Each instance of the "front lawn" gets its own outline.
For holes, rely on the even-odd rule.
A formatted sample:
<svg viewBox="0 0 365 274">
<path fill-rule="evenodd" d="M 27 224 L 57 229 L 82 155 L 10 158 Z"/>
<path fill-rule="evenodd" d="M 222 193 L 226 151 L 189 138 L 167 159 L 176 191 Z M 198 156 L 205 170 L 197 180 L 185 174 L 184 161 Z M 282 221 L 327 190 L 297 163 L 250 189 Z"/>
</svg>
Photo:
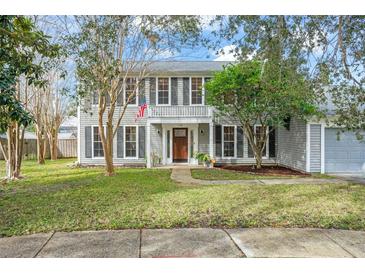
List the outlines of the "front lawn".
<svg viewBox="0 0 365 274">
<path fill-rule="evenodd" d="M 170 180 L 170 170 L 158 170 L 119 168 L 115 177 L 103 177 L 103 168 L 69 168 L 65 165 L 72 160 L 59 160 L 54 162 L 48 161 L 45 166 L 40 166 L 32 161 L 26 161 L 23 172 L 27 178 L 1 187 L 0 196 L 0 235 L 6 236 L 26 234 L 38 232 L 107 229 L 138 228 L 205 227 L 315 227 L 365 230 L 365 187 L 361 185 L 232 185 L 186 186 L 180 185 Z M 4 171 L 4 162 L 0 162 L 2 174 Z"/>
</svg>

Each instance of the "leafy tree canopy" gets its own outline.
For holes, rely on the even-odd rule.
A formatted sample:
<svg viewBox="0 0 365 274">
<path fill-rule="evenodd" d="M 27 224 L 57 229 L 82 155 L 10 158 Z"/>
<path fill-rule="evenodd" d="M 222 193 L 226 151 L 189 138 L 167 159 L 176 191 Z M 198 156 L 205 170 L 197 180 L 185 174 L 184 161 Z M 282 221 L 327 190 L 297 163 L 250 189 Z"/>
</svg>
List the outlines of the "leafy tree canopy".
<svg viewBox="0 0 365 274">
<path fill-rule="evenodd" d="M 29 84 L 40 85 L 46 84 L 40 79 L 44 69 L 41 64 L 35 64 L 34 60 L 40 55 L 47 56 L 51 58 L 57 56 L 59 49 L 58 45 L 50 45 L 48 38 L 43 32 L 37 30 L 32 22 L 29 18 L 22 16 L 0 16 L 0 92 L 0 132 L 6 131 L 10 122 L 18 122 L 22 125 L 27 126 L 33 119 L 18 99 L 16 93 L 16 86 L 21 75 L 25 76 Z"/>
<path fill-rule="evenodd" d="M 365 16 L 218 16 L 210 23 L 219 25 L 219 30 L 212 32 L 216 37 L 226 39 L 233 44 L 232 50 L 240 61 L 254 56 L 258 60 L 277 60 L 278 67 L 282 64 L 279 60 L 290 60 L 295 70 L 303 73 L 306 80 L 310 81 L 317 94 L 318 99 L 323 103 L 330 98 L 334 113 L 335 121 L 339 126 L 354 130 L 365 129 L 365 45 L 364 41 L 365 31 Z M 214 48 L 219 48 L 219 43 L 209 44 Z"/>
</svg>

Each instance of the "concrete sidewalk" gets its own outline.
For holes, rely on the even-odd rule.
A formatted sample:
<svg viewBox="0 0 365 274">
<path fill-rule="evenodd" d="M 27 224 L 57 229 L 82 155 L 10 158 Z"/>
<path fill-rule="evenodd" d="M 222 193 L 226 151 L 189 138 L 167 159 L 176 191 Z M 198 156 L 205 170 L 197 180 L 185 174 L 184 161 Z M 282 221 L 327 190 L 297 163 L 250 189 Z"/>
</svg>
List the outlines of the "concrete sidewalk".
<svg viewBox="0 0 365 274">
<path fill-rule="evenodd" d="M 189 184 L 212 185 L 236 184 L 253 185 L 266 185 L 289 184 L 325 184 L 329 183 L 338 184 L 348 183 L 345 179 L 335 178 L 319 179 L 321 178 L 292 178 L 270 179 L 263 179 L 241 180 L 206 180 L 196 179 L 191 176 L 191 171 L 190 167 L 173 167 L 171 174 L 171 179 L 177 182 L 184 184 Z"/>
<path fill-rule="evenodd" d="M 67 232 L 48 233 L 14 237 L 0 238 L 0 258 L 19 257 L 93 257 L 145 258 L 152 257 L 163 258 L 186 257 L 222 257 L 231 258 L 254 257 L 365 257 L 365 231 L 325 230 L 321 229 L 277 228 L 227 229 L 195 228 L 187 228 L 183 229 L 156 229 L 101 231 Z"/>
</svg>

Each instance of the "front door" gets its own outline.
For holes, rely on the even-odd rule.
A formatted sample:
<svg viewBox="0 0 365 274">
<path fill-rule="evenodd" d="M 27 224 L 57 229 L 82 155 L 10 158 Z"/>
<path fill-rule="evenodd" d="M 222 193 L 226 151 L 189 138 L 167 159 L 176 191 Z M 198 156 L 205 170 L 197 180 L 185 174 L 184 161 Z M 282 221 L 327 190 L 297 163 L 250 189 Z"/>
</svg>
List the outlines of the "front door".
<svg viewBox="0 0 365 274">
<path fill-rule="evenodd" d="M 180 162 L 188 162 L 188 129 L 186 128 L 174 128 L 173 131 L 173 162 L 179 163 Z"/>
</svg>

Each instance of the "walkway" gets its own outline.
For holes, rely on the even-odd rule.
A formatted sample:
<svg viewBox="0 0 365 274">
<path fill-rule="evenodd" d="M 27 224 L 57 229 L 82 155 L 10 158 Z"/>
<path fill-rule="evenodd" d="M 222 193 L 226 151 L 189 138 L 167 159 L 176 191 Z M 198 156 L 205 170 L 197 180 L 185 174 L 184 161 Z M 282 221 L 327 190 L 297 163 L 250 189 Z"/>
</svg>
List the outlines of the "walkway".
<svg viewBox="0 0 365 274">
<path fill-rule="evenodd" d="M 264 179 L 242 180 L 206 180 L 196 179 L 191 176 L 191 169 L 188 167 L 172 167 L 171 179 L 177 182 L 185 184 L 197 184 L 206 185 L 237 184 L 260 185 L 265 185 L 288 184 L 316 184 L 339 183 L 347 183 L 347 181 L 343 179 L 337 178 L 326 179 L 312 178 L 292 178 L 270 179 Z"/>
<path fill-rule="evenodd" d="M 280 228 L 225 229 L 197 228 L 186 228 L 184 229 L 156 229 L 101 231 L 65 232 L 48 233 L 14 237 L 0 238 L 0 257 L 113 257 L 124 258 L 129 257 L 142 258 L 155 257 L 162 258 L 185 257 L 227 257 L 231 258 L 248 257 L 365 257 L 365 231 L 325 230 L 318 229 Z"/>
</svg>

